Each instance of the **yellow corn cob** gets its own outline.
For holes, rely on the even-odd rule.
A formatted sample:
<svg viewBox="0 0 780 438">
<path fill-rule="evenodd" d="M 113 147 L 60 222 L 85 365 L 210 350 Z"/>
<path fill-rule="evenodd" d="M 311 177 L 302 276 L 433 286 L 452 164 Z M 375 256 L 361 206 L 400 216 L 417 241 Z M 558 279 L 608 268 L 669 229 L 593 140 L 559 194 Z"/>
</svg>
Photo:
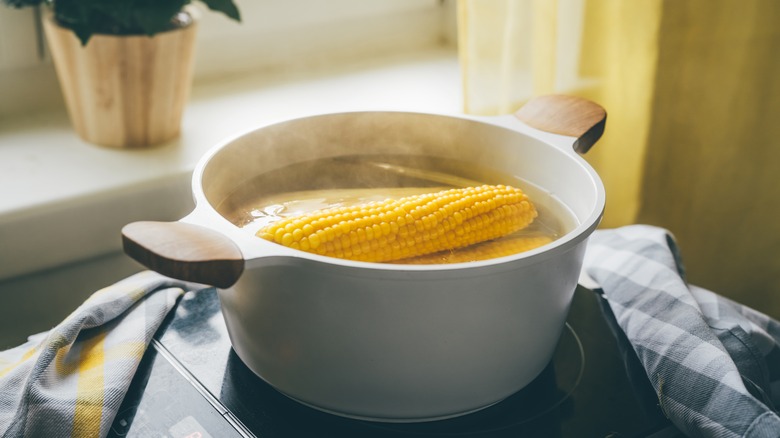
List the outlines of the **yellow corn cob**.
<svg viewBox="0 0 780 438">
<path fill-rule="evenodd" d="M 454 189 L 349 207 L 331 208 L 281 220 L 258 231 L 259 237 L 293 248 L 328 256 L 361 261 L 378 262 L 392 261 L 464 247 L 510 234 L 529 225 L 538 214 L 524 192 L 514 187 L 485 185 L 477 187 Z"/>
<path fill-rule="evenodd" d="M 497 240 L 481 243 L 457 250 L 453 251 L 443 251 L 431 254 L 395 261 L 395 263 L 404 264 L 444 264 L 457 263 L 486 260 L 510 255 L 530 250 L 552 242 L 552 238 L 548 236 L 509 236 Z"/>
</svg>

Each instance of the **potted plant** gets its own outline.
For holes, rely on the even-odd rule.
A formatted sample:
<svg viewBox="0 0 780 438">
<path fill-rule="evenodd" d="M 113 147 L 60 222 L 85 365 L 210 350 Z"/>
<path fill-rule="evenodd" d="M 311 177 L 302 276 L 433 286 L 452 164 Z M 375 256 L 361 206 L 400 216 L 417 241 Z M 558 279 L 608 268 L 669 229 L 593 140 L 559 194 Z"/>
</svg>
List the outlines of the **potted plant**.
<svg viewBox="0 0 780 438">
<path fill-rule="evenodd" d="M 162 143 L 179 136 L 182 113 L 191 85 L 197 14 L 189 5 L 192 0 L 1 0 L 12 7 L 45 5 L 44 30 L 71 121 L 77 133 L 86 141 L 99 145 L 120 148 L 144 147 Z M 208 7 L 238 21 L 241 16 L 233 0 L 200 0 Z"/>
</svg>

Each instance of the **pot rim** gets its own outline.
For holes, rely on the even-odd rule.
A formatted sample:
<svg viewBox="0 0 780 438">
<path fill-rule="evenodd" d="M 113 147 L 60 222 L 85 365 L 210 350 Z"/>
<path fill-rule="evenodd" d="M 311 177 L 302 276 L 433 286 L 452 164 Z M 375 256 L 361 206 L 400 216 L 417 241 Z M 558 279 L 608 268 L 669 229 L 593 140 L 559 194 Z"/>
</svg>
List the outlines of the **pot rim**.
<svg viewBox="0 0 780 438">
<path fill-rule="evenodd" d="M 416 272 L 469 271 L 488 267 L 512 269 L 535 264 L 568 251 L 589 237 L 599 224 L 603 216 L 606 202 L 606 195 L 603 183 L 594 168 L 574 150 L 573 146 L 577 138 L 538 130 L 522 122 L 512 115 L 484 116 L 392 110 L 357 110 L 314 114 L 262 124 L 227 138 L 209 149 L 199 160 L 193 172 L 191 180 L 195 209 L 179 221 L 209 227 L 229 237 L 239 248 L 244 256 L 247 269 L 263 264 L 264 260 L 271 258 L 283 258 L 302 259 L 341 268 L 347 276 L 366 269 L 373 275 L 379 271 L 386 271 L 391 274 L 399 272 Z M 578 225 L 564 235 L 550 243 L 534 249 L 507 256 L 478 261 L 444 264 L 415 265 L 366 262 L 335 258 L 292 249 L 248 235 L 220 214 L 206 198 L 202 184 L 203 173 L 211 160 L 216 154 L 233 142 L 247 135 L 275 125 L 310 118 L 369 113 L 385 113 L 442 117 L 473 121 L 512 131 L 540 141 L 548 146 L 564 151 L 563 155 L 572 160 L 586 173 L 596 192 L 596 198 L 591 213 L 583 220 L 578 220 Z"/>
</svg>

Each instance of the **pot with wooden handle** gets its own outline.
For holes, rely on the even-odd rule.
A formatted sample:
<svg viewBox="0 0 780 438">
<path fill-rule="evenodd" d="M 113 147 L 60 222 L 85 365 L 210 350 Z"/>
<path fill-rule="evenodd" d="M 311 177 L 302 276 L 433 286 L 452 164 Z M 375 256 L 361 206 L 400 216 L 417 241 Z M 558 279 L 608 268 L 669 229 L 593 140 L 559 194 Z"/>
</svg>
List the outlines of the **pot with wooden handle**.
<svg viewBox="0 0 780 438">
<path fill-rule="evenodd" d="M 597 174 L 577 153 L 585 153 L 602 135 L 607 113 L 595 103 L 568 96 L 542 96 L 532 100 L 512 116 L 476 117 L 393 112 L 357 112 L 312 116 L 255 129 L 212 149 L 201 159 L 192 177 L 196 210 L 176 223 L 140 222 L 129 224 L 122 230 L 125 253 L 151 269 L 171 277 L 217 286 L 223 313 L 235 352 L 255 374 L 289 397 L 316 408 L 344 416 L 381 421 L 424 421 L 456 416 L 487 407 L 511 395 L 532 381 L 550 361 L 565 321 L 581 267 L 587 238 L 598 226 L 605 204 L 605 191 Z M 255 237 L 231 222 L 231 201 L 239 193 L 252 193 L 262 176 L 308 160 L 391 154 L 457 161 L 519 177 L 558 201 L 569 211 L 574 222 L 564 235 L 547 245 L 522 253 L 487 260 L 452 264 L 414 265 L 351 261 L 300 251 Z"/>
</svg>

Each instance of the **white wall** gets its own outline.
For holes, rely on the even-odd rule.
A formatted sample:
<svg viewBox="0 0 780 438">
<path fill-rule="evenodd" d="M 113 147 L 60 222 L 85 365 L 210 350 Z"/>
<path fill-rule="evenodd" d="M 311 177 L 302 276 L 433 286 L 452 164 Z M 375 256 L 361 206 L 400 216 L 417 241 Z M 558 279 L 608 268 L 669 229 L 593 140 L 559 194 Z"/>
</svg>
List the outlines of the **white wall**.
<svg viewBox="0 0 780 438">
<path fill-rule="evenodd" d="M 271 69 L 304 69 L 324 63 L 347 62 L 351 59 L 408 51 L 437 45 L 454 44 L 454 0 L 300 0 L 288 1 L 266 0 L 236 0 L 243 16 L 240 24 L 202 7 L 196 56 L 195 81 L 199 82 Z M 55 73 L 38 28 L 35 11 L 31 9 L 17 10 L 0 6 L 0 119 L 44 110 L 61 109 L 63 105 Z"/>
</svg>

